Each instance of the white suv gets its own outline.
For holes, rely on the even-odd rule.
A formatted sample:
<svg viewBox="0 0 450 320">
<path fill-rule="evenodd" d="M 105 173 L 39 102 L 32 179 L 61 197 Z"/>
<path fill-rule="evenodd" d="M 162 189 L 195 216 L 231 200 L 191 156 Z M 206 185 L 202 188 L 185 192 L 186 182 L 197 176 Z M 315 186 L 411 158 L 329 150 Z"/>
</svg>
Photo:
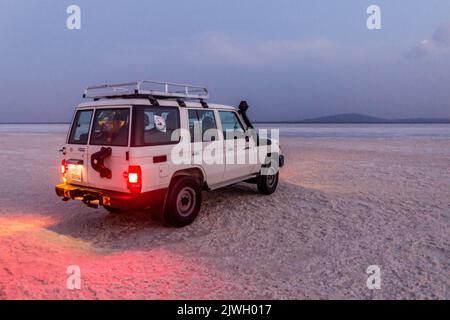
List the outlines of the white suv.
<svg viewBox="0 0 450 320">
<path fill-rule="evenodd" d="M 276 190 L 279 175 L 278 170 L 285 164 L 277 140 L 259 137 L 246 115 L 247 103 L 242 101 L 239 108 L 206 103 L 209 96 L 206 88 L 179 84 L 151 81 L 140 81 L 126 84 L 96 86 L 87 88 L 83 97 L 94 100 L 77 106 L 65 145 L 61 150 L 63 157 L 60 170 L 63 183 L 56 186 L 56 193 L 66 201 L 71 199 L 80 200 L 90 207 L 102 206 L 113 214 L 135 209 L 147 209 L 163 217 L 168 224 L 179 227 L 192 223 L 200 211 L 202 190 L 212 190 L 244 181 L 257 184 L 260 194 L 271 194 Z"/>
</svg>

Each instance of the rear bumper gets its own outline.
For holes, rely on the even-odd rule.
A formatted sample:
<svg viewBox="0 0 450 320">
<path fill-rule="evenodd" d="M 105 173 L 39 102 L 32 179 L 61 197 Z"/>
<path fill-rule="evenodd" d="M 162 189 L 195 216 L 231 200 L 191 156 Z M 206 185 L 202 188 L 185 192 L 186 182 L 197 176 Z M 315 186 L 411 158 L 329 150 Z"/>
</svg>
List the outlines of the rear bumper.
<svg viewBox="0 0 450 320">
<path fill-rule="evenodd" d="M 90 188 L 67 184 L 60 184 L 55 187 L 56 194 L 64 200 L 78 200 L 82 201 L 86 204 L 92 206 L 100 205 L 101 206 L 109 206 L 115 208 L 127 210 L 133 210 L 149 208 L 157 208 L 162 209 L 167 192 L 167 188 L 152 191 L 138 194 L 125 193 L 113 191 Z"/>
</svg>

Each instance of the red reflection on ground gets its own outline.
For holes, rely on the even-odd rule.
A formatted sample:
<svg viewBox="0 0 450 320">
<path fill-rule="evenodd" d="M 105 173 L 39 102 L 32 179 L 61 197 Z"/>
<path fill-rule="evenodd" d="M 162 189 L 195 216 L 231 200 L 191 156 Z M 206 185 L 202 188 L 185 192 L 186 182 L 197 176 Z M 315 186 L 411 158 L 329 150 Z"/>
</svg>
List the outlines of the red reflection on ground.
<svg viewBox="0 0 450 320">
<path fill-rule="evenodd" d="M 33 216 L 19 217 L 0 217 L 0 299 L 174 299 L 211 298 L 218 294 L 223 284 L 220 273 L 204 267 L 196 260 L 175 254 L 167 249 L 159 248 L 148 251 L 102 251 L 97 249 L 88 242 L 56 233 L 45 228 L 53 224 L 51 219 L 41 216 Z M 67 290 L 66 282 L 69 276 L 66 272 L 69 265 L 78 265 L 81 271 L 81 290 Z"/>
</svg>

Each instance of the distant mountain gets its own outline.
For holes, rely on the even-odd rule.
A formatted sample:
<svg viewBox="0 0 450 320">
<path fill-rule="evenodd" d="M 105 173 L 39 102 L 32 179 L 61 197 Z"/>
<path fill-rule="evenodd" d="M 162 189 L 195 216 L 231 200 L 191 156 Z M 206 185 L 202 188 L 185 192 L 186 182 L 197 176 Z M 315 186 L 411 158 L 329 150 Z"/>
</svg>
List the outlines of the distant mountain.
<svg viewBox="0 0 450 320">
<path fill-rule="evenodd" d="M 434 118 L 418 118 L 400 119 L 396 119 L 392 120 L 388 119 L 370 116 L 361 114 L 353 113 L 347 113 L 345 114 L 341 114 L 300 120 L 299 123 L 450 123 L 450 119 Z"/>
</svg>

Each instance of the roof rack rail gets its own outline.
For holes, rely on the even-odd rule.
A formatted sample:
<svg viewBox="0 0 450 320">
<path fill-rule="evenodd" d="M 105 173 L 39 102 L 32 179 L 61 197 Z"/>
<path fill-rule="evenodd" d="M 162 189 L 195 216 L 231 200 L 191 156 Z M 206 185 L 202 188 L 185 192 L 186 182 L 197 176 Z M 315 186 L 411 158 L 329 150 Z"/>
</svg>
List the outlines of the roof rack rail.
<svg viewBox="0 0 450 320">
<path fill-rule="evenodd" d="M 99 100 L 100 99 L 123 98 L 146 97 L 165 99 L 183 99 L 204 100 L 209 99 L 209 93 L 206 87 L 185 84 L 148 80 L 144 80 L 140 81 L 117 84 L 107 84 L 87 87 L 84 92 L 83 98 Z"/>
</svg>

